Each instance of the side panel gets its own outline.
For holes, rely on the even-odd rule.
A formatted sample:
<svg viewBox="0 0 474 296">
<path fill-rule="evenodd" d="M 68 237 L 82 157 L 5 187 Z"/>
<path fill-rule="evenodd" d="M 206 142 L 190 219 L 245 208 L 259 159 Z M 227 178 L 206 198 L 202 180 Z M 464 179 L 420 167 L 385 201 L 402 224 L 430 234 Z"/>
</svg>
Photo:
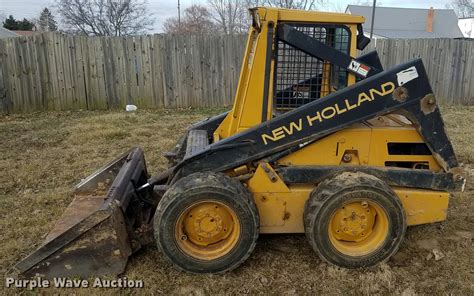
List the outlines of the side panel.
<svg viewBox="0 0 474 296">
<path fill-rule="evenodd" d="M 261 163 L 258 167 L 253 177 L 247 183 L 247 187 L 252 193 L 258 209 L 260 217 L 260 229 L 261 233 L 296 233 L 305 232 L 302 224 L 304 207 L 305 203 L 309 196 L 310 187 L 302 187 L 296 186 L 291 189 L 281 180 L 273 169 L 267 163 Z"/>
<path fill-rule="evenodd" d="M 417 130 L 410 126 L 404 127 L 393 127 L 385 126 L 373 127 L 363 124 L 356 124 L 356 125 L 330 135 L 278 160 L 278 164 L 286 166 L 297 165 L 364 165 L 384 167 L 387 161 L 397 162 L 398 161 L 428 163 L 430 171 L 440 171 L 441 168 L 435 158 L 431 155 L 390 155 L 388 151 L 387 144 L 392 142 L 399 143 L 424 143 Z M 349 161 L 343 159 L 345 153 L 351 156 Z"/>
<path fill-rule="evenodd" d="M 402 162 L 411 162 L 428 163 L 430 170 L 438 172 L 443 170 L 442 169 L 436 160 L 432 155 L 389 155 L 387 147 L 387 143 L 393 142 L 398 143 L 424 143 L 424 141 L 415 129 L 408 128 L 406 129 L 381 128 L 379 129 L 373 129 L 372 135 L 371 148 L 369 153 L 371 158 L 368 165 L 377 166 L 384 166 L 385 161 Z"/>
<path fill-rule="evenodd" d="M 280 179 L 273 181 L 271 177 L 272 173 L 266 173 L 260 165 L 253 177 L 247 183 L 248 188 L 252 193 L 258 209 L 260 217 L 260 229 L 261 233 L 304 233 L 303 216 L 305 204 L 311 192 L 316 186 L 312 184 L 286 186 Z M 446 219 L 449 197 L 449 193 L 440 191 L 425 190 L 399 187 L 395 187 L 394 190 L 401 200 L 406 213 L 408 226 L 442 221 Z"/>
<path fill-rule="evenodd" d="M 401 200 L 407 217 L 407 222 L 408 226 L 437 222 L 446 220 L 449 200 L 449 193 L 447 192 L 416 189 L 412 189 L 397 187 L 394 190 Z"/>
<path fill-rule="evenodd" d="M 371 129 L 362 125 L 355 125 L 353 127 L 334 133 L 303 148 L 293 153 L 278 160 L 277 163 L 284 166 L 301 165 L 340 165 L 345 151 L 355 151 L 358 155 L 357 159 L 352 157 L 351 165 L 367 165 L 369 162 L 369 157 L 371 138 Z"/>
</svg>

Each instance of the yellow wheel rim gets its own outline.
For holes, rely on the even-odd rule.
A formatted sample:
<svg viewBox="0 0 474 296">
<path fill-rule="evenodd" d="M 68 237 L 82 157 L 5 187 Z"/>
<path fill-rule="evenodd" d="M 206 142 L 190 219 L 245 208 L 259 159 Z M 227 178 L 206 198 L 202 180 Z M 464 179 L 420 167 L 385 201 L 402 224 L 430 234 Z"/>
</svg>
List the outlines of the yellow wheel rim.
<svg viewBox="0 0 474 296">
<path fill-rule="evenodd" d="M 182 212 L 177 222 L 175 229 L 175 238 L 180 249 L 188 255 L 201 260 L 214 260 L 227 254 L 231 251 L 238 241 L 240 236 L 240 223 L 238 217 L 232 209 L 223 203 L 215 201 L 202 201 L 192 205 Z"/>
<path fill-rule="evenodd" d="M 386 211 L 377 204 L 369 201 L 358 201 L 348 203 L 337 209 L 331 218 L 328 231 L 330 240 L 333 246 L 341 253 L 350 256 L 365 256 L 375 251 L 381 247 L 388 235 L 389 229 L 389 223 Z"/>
</svg>

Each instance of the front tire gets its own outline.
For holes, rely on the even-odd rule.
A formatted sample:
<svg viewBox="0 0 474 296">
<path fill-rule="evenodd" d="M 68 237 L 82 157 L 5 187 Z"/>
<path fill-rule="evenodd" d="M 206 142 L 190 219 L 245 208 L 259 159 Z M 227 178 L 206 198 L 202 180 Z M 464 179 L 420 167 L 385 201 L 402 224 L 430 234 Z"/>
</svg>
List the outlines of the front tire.
<svg viewBox="0 0 474 296">
<path fill-rule="evenodd" d="M 396 193 L 383 181 L 371 175 L 357 172 L 346 172 L 320 183 L 312 193 L 306 204 L 304 215 L 305 232 L 309 243 L 322 260 L 335 265 L 348 268 L 368 267 L 387 260 L 398 250 L 406 232 L 406 219 L 404 209 Z"/>
<path fill-rule="evenodd" d="M 259 218 L 257 209 L 250 193 L 240 182 L 220 173 L 195 173 L 179 180 L 166 192 L 157 207 L 154 223 L 155 237 L 158 248 L 169 261 L 182 270 L 195 273 L 220 273 L 232 270 L 240 265 L 248 258 L 255 247 L 259 232 Z"/>
</svg>

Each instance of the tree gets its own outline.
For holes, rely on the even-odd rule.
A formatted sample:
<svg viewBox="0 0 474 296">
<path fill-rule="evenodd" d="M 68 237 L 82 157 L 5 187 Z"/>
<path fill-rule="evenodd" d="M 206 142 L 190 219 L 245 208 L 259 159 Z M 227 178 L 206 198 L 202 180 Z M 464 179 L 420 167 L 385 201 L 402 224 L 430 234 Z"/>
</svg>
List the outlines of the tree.
<svg viewBox="0 0 474 296">
<path fill-rule="evenodd" d="M 147 8 L 147 0 L 56 0 L 58 11 L 68 31 L 72 33 L 76 33 L 99 36 L 123 36 L 143 34 L 152 29 L 154 21 L 151 14 Z"/>
<path fill-rule="evenodd" d="M 211 21 L 211 14 L 205 6 L 194 4 L 184 10 L 184 14 L 180 22 L 177 17 L 173 17 L 166 19 L 164 25 L 163 25 L 165 33 L 180 34 L 186 33 L 191 34 L 203 34 L 212 32 L 215 28 L 215 24 Z"/>
<path fill-rule="evenodd" d="M 316 9 L 323 1 L 321 0 L 263 0 L 263 5 L 273 7 L 278 7 L 291 9 L 312 10 Z"/>
<path fill-rule="evenodd" d="M 177 18 L 179 17 L 170 17 L 166 19 L 163 24 L 163 29 L 165 33 L 170 34 L 181 34 L 185 33 L 183 29 L 185 26 L 181 24 L 179 19 Z"/>
<path fill-rule="evenodd" d="M 248 11 L 249 8 L 261 6 L 309 10 L 316 9 L 327 2 L 329 0 L 207 0 L 209 6 L 214 20 L 221 31 L 225 34 L 245 33 L 250 23 L 250 19 Z"/>
<path fill-rule="evenodd" d="M 471 0 L 452 0 L 450 4 L 447 5 L 447 7 L 453 9 L 456 13 L 459 18 L 470 18 L 474 17 L 474 2 Z"/>
<path fill-rule="evenodd" d="M 3 23 L 3 27 L 9 30 L 22 30 L 31 31 L 35 27 L 34 23 L 30 21 L 25 18 L 24 19 L 20 21 L 15 19 L 11 14 Z"/>
<path fill-rule="evenodd" d="M 18 30 L 23 30 L 30 31 L 34 29 L 35 27 L 35 26 L 34 22 L 29 21 L 28 19 L 24 18 L 23 20 L 18 22 Z"/>
<path fill-rule="evenodd" d="M 57 31 L 58 27 L 53 15 L 52 14 L 48 8 L 44 8 L 41 13 L 37 25 L 38 23 L 38 30 L 44 32 L 50 32 Z"/>
<path fill-rule="evenodd" d="M 230 34 L 243 33 L 247 28 L 248 12 L 248 8 L 255 6 L 258 6 L 259 0 L 207 0 L 209 6 L 212 13 L 213 18 L 217 25 L 220 31 L 225 34 Z"/>
<path fill-rule="evenodd" d="M 11 14 L 3 23 L 3 27 L 9 30 L 17 30 L 18 24 L 18 20 L 17 22 Z"/>
</svg>

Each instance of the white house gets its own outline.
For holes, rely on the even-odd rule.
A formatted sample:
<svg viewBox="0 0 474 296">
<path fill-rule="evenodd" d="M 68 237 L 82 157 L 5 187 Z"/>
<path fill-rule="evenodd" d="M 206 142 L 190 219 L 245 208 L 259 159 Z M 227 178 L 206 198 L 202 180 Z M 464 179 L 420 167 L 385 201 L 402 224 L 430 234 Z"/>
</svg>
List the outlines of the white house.
<svg viewBox="0 0 474 296">
<path fill-rule="evenodd" d="M 460 18 L 458 21 L 458 25 L 462 32 L 465 38 L 474 38 L 474 18 Z"/>
</svg>

